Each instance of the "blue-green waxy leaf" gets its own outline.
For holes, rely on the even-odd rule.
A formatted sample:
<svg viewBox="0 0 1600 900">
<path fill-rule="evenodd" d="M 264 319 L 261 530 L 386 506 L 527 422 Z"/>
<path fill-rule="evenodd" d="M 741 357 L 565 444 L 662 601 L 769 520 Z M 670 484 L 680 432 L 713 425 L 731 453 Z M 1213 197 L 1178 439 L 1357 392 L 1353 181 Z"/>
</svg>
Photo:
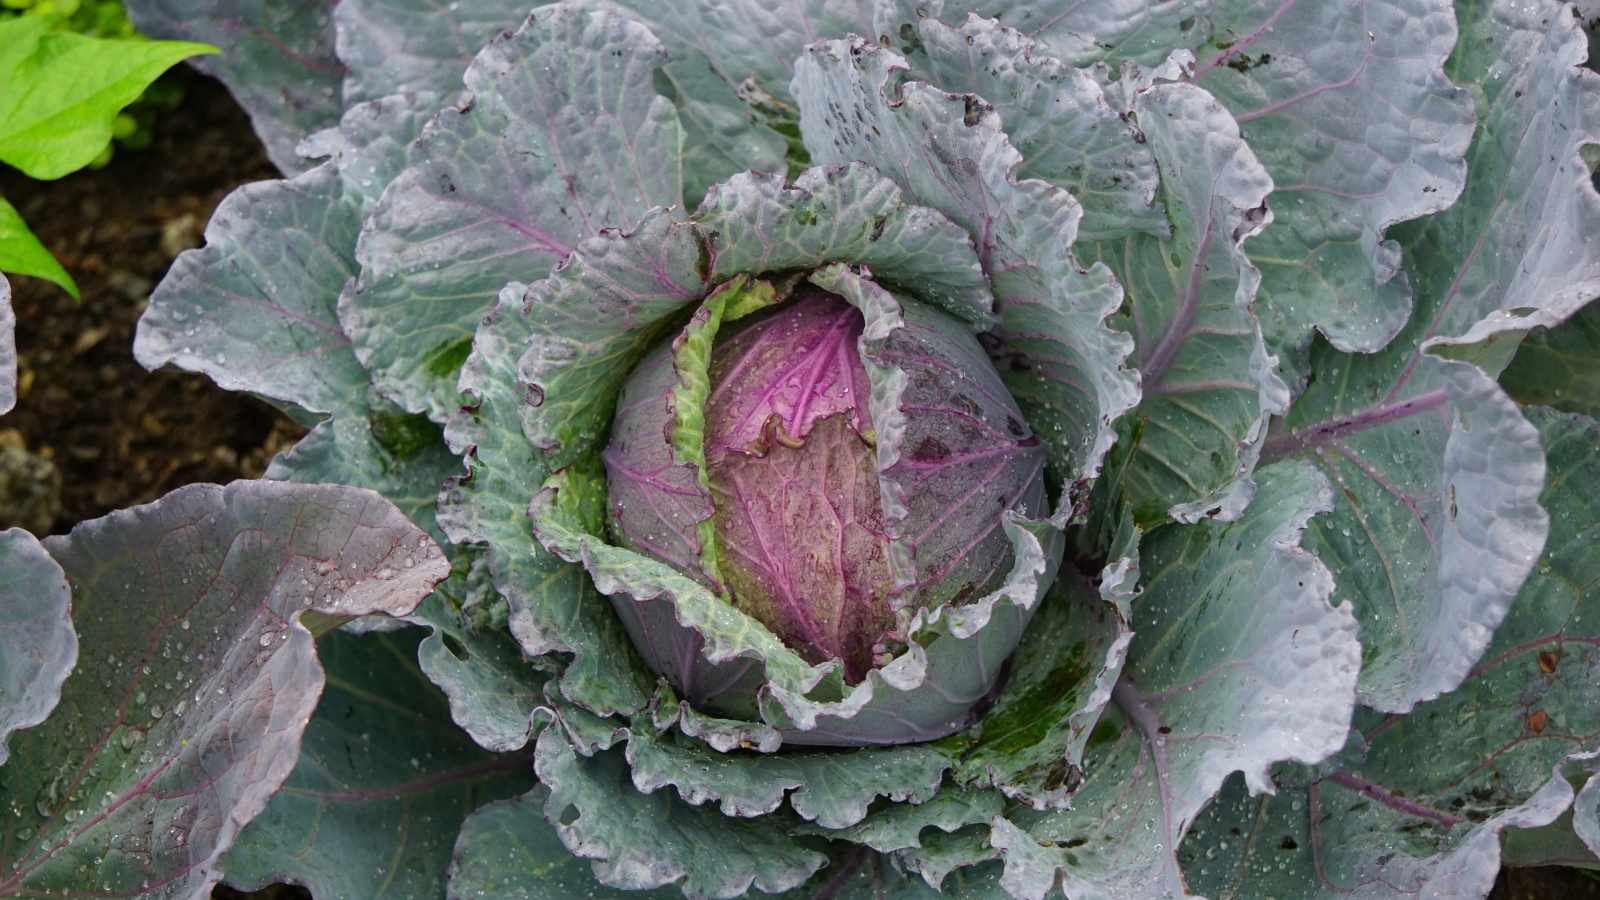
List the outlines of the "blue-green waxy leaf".
<svg viewBox="0 0 1600 900">
<path fill-rule="evenodd" d="M 1161 167 L 1161 195 L 1174 229 L 1170 241 L 1141 233 L 1078 251 L 1086 257 L 1095 254 L 1115 272 L 1133 299 L 1123 325 L 1135 339 L 1144 400 L 1137 411 L 1144 427 L 1125 485 L 1139 521 L 1157 521 L 1163 512 L 1183 522 L 1205 516 L 1236 519 L 1252 496 L 1251 472 L 1259 456 L 1269 417 L 1286 411 L 1290 396 L 1265 345 L 1254 296 L 1261 274 L 1245 255 L 1242 244 L 1274 221 L 1265 201 L 1274 184 L 1242 137 L 1227 110 L 1205 91 L 1188 84 L 1155 84 L 1134 94 L 1130 106 Z"/>
<path fill-rule="evenodd" d="M 672 104 L 653 91 L 653 72 L 666 61 L 665 51 L 644 26 L 614 13 L 560 4 L 541 8 L 515 32 L 492 40 L 465 72 L 471 100 L 437 115 L 410 150 L 409 167 L 391 183 L 364 228 L 356 254 L 362 268 L 357 286 L 340 300 L 339 317 L 379 389 L 409 412 L 422 412 L 442 423 L 461 406 L 456 382 L 479 320 L 493 308 L 496 294 L 509 281 L 536 279 L 570 254 L 580 241 L 608 227 L 632 227 L 651 206 L 680 206 L 679 129 Z"/>
<path fill-rule="evenodd" d="M 645 892 L 606 887 L 597 881 L 588 861 L 573 855 L 562 842 L 555 827 L 543 819 L 548 789 L 541 786 L 523 796 L 485 805 L 468 817 L 458 836 L 448 884 L 447 900 L 681 900 L 683 892 L 672 885 Z"/>
<path fill-rule="evenodd" d="M 18 211 L 5 198 L 0 198 L 0 272 L 38 277 L 60 286 L 76 299 L 79 291 L 72 278 L 29 229 Z"/>
<path fill-rule="evenodd" d="M 1114 438 L 1110 423 L 1138 401 L 1137 375 L 1123 367 L 1129 341 L 1101 324 L 1121 304 L 1121 293 L 1105 266 L 1082 272 L 1070 253 L 1082 210 L 1067 192 L 1037 180 L 1014 181 L 1012 176 L 1020 160 L 991 110 L 977 98 L 950 95 L 919 83 L 906 84 L 893 102 L 885 91 L 893 72 L 906 66 L 896 54 L 859 41 L 825 41 L 809 47 L 798 65 L 793 88 L 803 112 L 802 130 L 813 159 L 824 162 L 863 159 L 899 183 L 909 199 L 939 211 L 973 235 L 982 269 L 990 275 L 1002 327 L 998 334 L 1020 339 L 999 351 L 1008 383 L 1040 436 L 1051 443 L 1052 458 L 1075 479 L 1091 479 Z"/>
<path fill-rule="evenodd" d="M 1468 154 L 1469 175 L 1462 197 L 1451 209 L 1409 230 L 1405 258 L 1417 299 L 1412 320 L 1391 347 L 1376 355 L 1342 355 L 1320 342 L 1311 351 L 1316 380 L 1268 442 L 1267 457 L 1297 454 L 1316 460 L 1340 488 L 1337 512 L 1316 524 L 1311 544 L 1351 592 L 1364 628 L 1363 703 L 1397 713 L 1454 688 L 1478 660 L 1539 553 L 1549 521 L 1537 502 L 1545 472 L 1537 433 L 1490 377 L 1474 366 L 1432 356 L 1429 349 L 1452 350 L 1496 371 L 1516 342 L 1495 333 L 1561 321 L 1591 296 L 1594 228 L 1582 225 L 1600 206 L 1577 147 L 1595 125 L 1600 76 L 1574 67 L 1587 51 L 1584 36 L 1565 10 L 1506 5 L 1463 5 L 1461 50 L 1452 60 L 1451 75 L 1476 86 L 1485 135 Z"/>
<path fill-rule="evenodd" d="M 113 119 L 164 71 L 187 57 L 216 52 L 216 48 L 189 42 L 100 39 L 68 31 L 54 31 L 55 20 L 48 16 L 23 16 L 0 21 L 0 113 L 0 160 L 37 179 L 55 179 L 84 167 L 102 153 L 111 142 Z"/>
<path fill-rule="evenodd" d="M 1209 35 L 1208 18 L 1215 0 L 1104 0 L 1086 3 L 1057 0 L 949 0 L 943 3 L 914 4 L 930 10 L 925 14 L 955 23 L 972 13 L 984 18 L 998 18 L 1002 24 L 1014 28 L 1036 41 L 1041 52 L 1075 66 L 1086 66 L 1095 62 L 1134 59 L 1147 64 L 1159 63 L 1172 49 L 1194 47 L 1205 41 Z"/>
<path fill-rule="evenodd" d="M 0 415 L 8 412 L 14 407 L 17 399 L 18 369 L 18 360 L 15 339 L 16 320 L 11 301 L 11 289 L 8 281 L 0 274 Z"/>
<path fill-rule="evenodd" d="M 1552 513 L 1549 541 L 1486 653 L 1456 690 L 1400 715 L 1359 714 L 1346 750 L 1316 770 L 1287 765 L 1274 772 L 1278 794 L 1250 798 L 1233 782 L 1196 824 L 1180 853 L 1190 888 L 1213 897 L 1228 889 L 1238 896 L 1348 897 L 1437 896 L 1484 898 L 1501 863 L 1502 834 L 1509 861 L 1536 864 L 1584 856 L 1582 820 L 1592 823 L 1595 778 L 1589 777 L 1575 815 L 1562 826 L 1545 828 L 1573 802 L 1573 788 L 1584 782 L 1600 728 L 1600 699 L 1593 676 L 1600 627 L 1600 592 L 1594 579 L 1600 560 L 1600 509 L 1592 487 L 1600 478 L 1600 426 L 1586 417 L 1533 408 L 1528 416 L 1541 433 L 1550 468 L 1542 500 Z M 1243 840 L 1229 833 L 1234 827 L 1253 837 Z"/>
<path fill-rule="evenodd" d="M 332 158 L 343 183 L 343 195 L 346 202 L 359 203 L 362 218 L 368 215 L 389 183 L 406 168 L 408 148 L 435 113 L 454 102 L 461 92 L 457 89 L 445 91 L 405 91 L 348 107 L 336 125 L 308 135 L 297 147 L 297 152 L 306 159 Z"/>
<path fill-rule="evenodd" d="M 524 792 L 533 786 L 532 753 L 498 755 L 487 752 L 453 724 L 445 699 L 417 667 L 419 631 L 408 629 L 397 633 L 365 635 L 331 634 L 318 642 L 317 653 L 326 673 L 326 685 L 303 738 L 299 758 L 291 775 L 219 863 L 227 884 L 248 892 L 278 881 L 304 885 L 320 900 L 353 900 L 383 896 L 442 897 L 457 831 L 475 806 Z"/>
<path fill-rule="evenodd" d="M 0 766 L 11 756 L 6 742 L 12 733 L 44 722 L 60 698 L 61 687 L 76 663 L 79 643 L 72 624 L 70 591 L 63 571 L 31 534 L 19 528 L 0 531 Z"/>
<path fill-rule="evenodd" d="M 341 112 L 340 85 L 345 69 L 334 56 L 335 30 L 327 0 L 133 0 L 125 4 L 129 18 L 141 33 L 157 38 L 197 41 L 220 48 L 222 55 L 196 58 L 191 65 L 223 82 L 247 113 L 271 160 L 286 176 L 309 167 L 295 152 L 296 145 L 306 135 L 337 123 Z"/>
<path fill-rule="evenodd" d="M 1060 877 L 1069 897 L 1127 899 L 1185 895 L 1175 850 L 1185 831 L 1230 773 L 1242 771 L 1252 791 L 1272 790 L 1269 768 L 1282 759 L 1318 763 L 1343 745 L 1353 706 L 1360 650 L 1350 605 L 1329 606 L 1335 583 L 1326 567 L 1297 544 L 1308 519 L 1330 507 L 1330 487 L 1321 475 L 1302 462 L 1262 468 L 1257 496 L 1239 521 L 1229 524 L 1210 521 L 1191 526 L 1170 525 L 1146 537 L 1141 552 L 1145 591 L 1132 607 L 1137 628 L 1122 679 L 1085 759 L 1086 779 L 1067 810 L 1014 809 L 995 821 L 990 840 L 1006 860 L 1002 885 L 1015 897 L 1041 900 Z"/>
<path fill-rule="evenodd" d="M 529 288 L 514 282 L 502 292 L 499 304 L 479 328 L 460 382 L 462 390 L 476 401 L 450 420 L 444 434 L 451 448 L 465 455 L 470 476 L 452 478 L 439 497 L 439 524 L 455 542 L 486 546 L 487 566 L 496 590 L 509 602 L 509 629 L 526 653 L 537 656 L 557 650 L 575 655 L 559 683 L 566 698 L 602 714 L 637 711 L 647 703 L 652 686 L 630 649 L 624 633 L 580 565 L 568 563 L 537 546 L 527 517 L 528 503 L 543 486 L 549 463 L 522 433 L 521 411 L 526 401 L 517 376 L 517 363 L 534 331 L 523 299 Z M 612 232 L 596 242 L 628 240 Z"/>
<path fill-rule="evenodd" d="M 1155 197 L 1159 183 L 1155 159 L 1136 126 L 1112 106 L 1089 70 L 1073 68 L 1038 51 L 1032 38 L 994 21 L 972 17 L 954 28 L 906 9 L 908 22 L 879 22 L 880 31 L 900 37 L 889 44 L 904 53 L 912 68 L 912 77 L 949 92 L 978 94 L 999 115 L 1011 144 L 1023 157 L 1014 175 L 1019 178 L 1039 178 L 1071 191 L 1084 209 L 1078 237 L 1090 241 L 1105 240 L 1142 230 L 1165 238 L 1171 229 Z"/>
<path fill-rule="evenodd" d="M 1600 138 L 1600 75 L 1586 67 L 1588 41 L 1570 6 L 1550 0 L 1528 3 L 1479 1 L 1458 3 L 1462 34 L 1460 48 L 1445 71 L 1457 82 L 1469 85 L 1477 100 L 1481 135 L 1467 154 L 1468 180 L 1459 202 L 1433 222 L 1410 253 L 1418 256 L 1413 281 L 1418 294 L 1434 297 L 1424 344 L 1475 359 L 1491 371 L 1499 371 L 1519 335 L 1535 327 L 1557 325 L 1600 294 L 1600 198 L 1591 179 L 1590 149 Z"/>
<path fill-rule="evenodd" d="M 826 863 L 827 858 L 790 837 L 785 826 L 800 821 L 791 814 L 775 813 L 751 819 L 731 818 L 712 806 L 689 806 L 668 790 L 644 795 L 633 786 L 620 748 L 596 752 L 591 758 L 580 757 L 556 728 L 542 732 L 537 742 L 536 769 L 541 781 L 551 789 L 543 810 L 565 845 L 576 856 L 591 859 L 595 877 L 604 885 L 632 890 L 649 889 L 681 881 L 684 895 L 692 900 L 728 900 L 754 888 L 769 894 L 796 888 Z"/>
<path fill-rule="evenodd" d="M 475 56 L 492 38 L 521 26 L 533 5 L 525 0 L 483 0 L 451 6 L 402 0 L 351 0 L 333 6 L 337 54 L 346 69 L 343 85 L 343 101 L 346 106 L 407 91 L 427 91 L 449 94 L 461 89 L 463 75 Z"/>
<path fill-rule="evenodd" d="M 1275 350 L 1303 352 L 1313 327 L 1346 352 L 1373 352 L 1392 340 L 1406 322 L 1412 302 L 1398 242 L 1384 235 L 1389 226 L 1447 209 L 1461 193 L 1468 167 L 1463 160 L 1477 119 L 1469 92 L 1452 84 L 1442 69 L 1457 40 L 1454 12 L 1447 0 L 1343 0 L 1315 3 L 1286 3 L 1279 0 L 1218 0 L 1210 17 L 1211 42 L 1196 49 L 1197 65 L 1190 79 L 1219 98 L 1239 122 L 1241 132 L 1277 185 L 1270 201 L 1277 222 L 1246 248 L 1263 275 L 1258 306 Z M 1284 359 L 1286 367 L 1299 369 L 1299 360 Z"/>
<path fill-rule="evenodd" d="M 790 167 L 786 157 L 790 148 L 788 139 L 760 120 L 760 115 L 723 79 L 703 53 L 675 42 L 668 47 L 672 60 L 657 73 L 656 88 L 675 103 L 683 133 L 682 160 L 684 201 L 688 210 L 697 207 L 709 188 L 746 171 L 785 173 Z"/>
<path fill-rule="evenodd" d="M 61 687 L 62 703 L 45 723 L 13 736 L 0 797 L 9 815 L 9 848 L 0 869 L 0 894 L 193 897 L 216 881 L 218 859 L 289 774 L 324 680 L 308 623 L 322 627 L 365 614 L 405 615 L 447 575 L 448 565 L 432 540 L 375 493 L 351 487 L 257 482 L 183 487 L 159 501 L 78 525 L 70 535 L 45 541 L 71 586 L 82 663 Z"/>
<path fill-rule="evenodd" d="M 1499 378 L 1500 385 L 1521 405 L 1545 405 L 1565 411 L 1600 417 L 1600 305 L 1590 304 L 1559 327 L 1533 329 L 1520 344 L 1515 356 Z"/>
</svg>

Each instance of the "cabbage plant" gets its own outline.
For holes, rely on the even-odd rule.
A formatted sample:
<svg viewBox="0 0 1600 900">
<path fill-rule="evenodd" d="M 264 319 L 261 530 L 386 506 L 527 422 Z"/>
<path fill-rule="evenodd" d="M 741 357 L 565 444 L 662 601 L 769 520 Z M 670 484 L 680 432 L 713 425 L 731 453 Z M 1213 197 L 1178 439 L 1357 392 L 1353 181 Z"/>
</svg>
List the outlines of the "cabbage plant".
<svg viewBox="0 0 1600 900">
<path fill-rule="evenodd" d="M 256 486 L 184 490 L 229 511 L 235 494 L 356 498 L 409 519 L 412 566 L 368 561 L 378 592 L 326 552 L 309 565 L 359 600 L 299 611 L 300 630 L 211 634 L 242 661 L 293 631 L 298 665 L 270 682 L 296 704 L 266 711 L 254 694 L 196 692 L 231 723 L 288 722 L 267 759 L 213 739 L 186 769 L 143 747 L 197 744 L 187 731 L 131 733 L 127 711 L 82 720 L 78 691 L 148 692 L 105 651 L 14 668 L 35 692 L 4 722 L 30 750 L 0 771 L 11 842 L 0 846 L 0 894 L 165 895 L 292 881 L 319 897 L 738 897 L 1218 897 L 1486 895 L 1501 865 L 1600 865 L 1597 664 L 1600 442 L 1593 389 L 1600 222 L 1600 94 L 1579 12 L 1556 2 L 1137 0 L 753 4 L 732 0 L 433 5 L 404 0 L 138 0 L 129 13 L 144 32 L 223 47 L 200 64 L 230 85 L 286 179 L 241 187 L 153 294 L 134 352 L 271 400 L 311 430 Z M 96 549 L 139 512 L 13 551 L 30 577 L 1 583 L 28 649 L 63 639 L 65 595 L 102 592 L 170 629 L 175 614 Z M 293 598 L 295 581 L 234 579 L 228 615 Z M 39 749 L 71 740 L 95 747 L 93 784 Z M 138 582 L 175 590 L 161 567 L 138 563 Z M 71 625 L 82 636 L 99 608 L 73 600 Z"/>
</svg>

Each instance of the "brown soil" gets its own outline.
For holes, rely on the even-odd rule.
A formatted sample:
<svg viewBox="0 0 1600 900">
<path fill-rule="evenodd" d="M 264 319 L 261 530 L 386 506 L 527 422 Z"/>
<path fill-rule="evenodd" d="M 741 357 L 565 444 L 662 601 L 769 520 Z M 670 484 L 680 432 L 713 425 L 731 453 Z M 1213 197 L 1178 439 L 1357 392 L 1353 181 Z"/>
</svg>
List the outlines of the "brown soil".
<svg viewBox="0 0 1600 900">
<path fill-rule="evenodd" d="M 38 182 L 0 165 L 0 194 L 10 200 L 79 284 L 81 303 L 45 281 L 12 276 L 22 390 L 17 408 L 0 420 L 0 431 L 15 429 L 29 450 L 52 461 L 62 475 L 62 508 L 51 530 L 62 533 L 78 521 L 154 499 L 182 484 L 259 476 L 273 453 L 292 444 L 302 430 L 267 405 L 246 395 L 222 391 L 202 375 L 145 372 L 132 358 L 134 327 L 150 292 L 178 252 L 201 243 L 201 231 L 217 203 L 238 184 L 277 177 L 242 112 L 220 84 L 183 66 L 166 76 L 184 88 L 184 103 L 157 118 L 152 146 L 142 151 L 120 150 L 104 169 L 82 171 L 53 182 Z"/>
</svg>

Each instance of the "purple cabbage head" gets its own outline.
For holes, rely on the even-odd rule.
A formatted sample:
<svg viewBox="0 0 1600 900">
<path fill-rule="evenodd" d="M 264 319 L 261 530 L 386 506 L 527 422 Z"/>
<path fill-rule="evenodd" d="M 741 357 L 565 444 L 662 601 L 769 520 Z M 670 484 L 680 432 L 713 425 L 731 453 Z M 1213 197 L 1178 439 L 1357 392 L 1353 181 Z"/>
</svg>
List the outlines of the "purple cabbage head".
<svg viewBox="0 0 1600 900">
<path fill-rule="evenodd" d="M 871 669 L 889 662 L 910 636 L 898 633 L 915 610 L 967 602 L 1001 586 L 1011 569 L 1014 555 L 1001 521 L 1008 510 L 1033 517 L 1047 514 L 1043 472 L 1047 447 L 1034 435 L 970 330 L 917 301 L 899 297 L 904 324 L 883 340 L 863 341 L 864 319 L 859 309 L 835 294 L 804 284 L 787 301 L 724 327 L 711 350 L 703 413 L 704 474 L 674 458 L 674 432 L 684 420 L 681 351 L 688 333 L 658 347 L 629 375 L 604 460 L 609 488 L 611 524 L 616 541 L 667 562 L 715 590 L 814 665 L 838 658 L 847 684 L 859 684 Z M 655 638 L 632 627 L 636 643 Z"/>
</svg>

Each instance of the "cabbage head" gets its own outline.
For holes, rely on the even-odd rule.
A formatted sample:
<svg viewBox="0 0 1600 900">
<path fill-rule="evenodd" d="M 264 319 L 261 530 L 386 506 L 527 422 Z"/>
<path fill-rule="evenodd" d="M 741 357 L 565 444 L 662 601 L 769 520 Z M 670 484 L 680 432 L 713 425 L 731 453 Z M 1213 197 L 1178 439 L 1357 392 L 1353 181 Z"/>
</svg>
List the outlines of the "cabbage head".
<svg viewBox="0 0 1600 900">
<path fill-rule="evenodd" d="M 224 52 L 196 63 L 229 84 L 285 178 L 235 190 L 151 297 L 134 349 L 144 365 L 186 368 L 273 402 L 310 430 L 253 488 L 195 492 L 192 519 L 121 515 L 54 545 L 3 536 L 0 596 L 38 597 L 37 629 L 96 616 L 98 591 L 135 610 L 180 590 L 140 561 L 136 579 L 96 564 L 98 542 L 137 519 L 150 541 L 206 535 L 209 572 L 264 553 L 206 659 L 268 659 L 254 609 L 309 622 L 287 661 L 220 695 L 116 665 L 133 657 L 87 645 L 95 670 L 0 665 L 42 685 L 0 713 L 23 769 L 0 769 L 0 806 L 39 839 L 18 858 L 0 850 L 0 894 L 176 895 L 289 881 L 333 897 L 731 898 L 757 892 L 811 898 L 1485 897 L 1501 865 L 1600 864 L 1600 735 L 1597 458 L 1600 88 L 1581 11 L 1553 0 L 795 0 L 573 0 L 532 9 L 502 0 L 444 5 L 405 0 L 129 0 L 130 17 L 151 36 L 207 41 Z M 264 497 L 336 522 L 356 508 L 432 567 L 410 575 L 399 552 L 350 560 L 330 525 L 302 560 L 291 518 L 254 515 Z M 85 799 L 37 750 L 51 727 L 113 753 L 96 771 L 134 773 Z M 177 684 L 175 696 L 99 727 L 42 715 L 93 679 L 118 698 Z M 361 601 L 293 608 L 299 576 Z M 162 772 L 167 746 L 194 763 Z"/>
</svg>

